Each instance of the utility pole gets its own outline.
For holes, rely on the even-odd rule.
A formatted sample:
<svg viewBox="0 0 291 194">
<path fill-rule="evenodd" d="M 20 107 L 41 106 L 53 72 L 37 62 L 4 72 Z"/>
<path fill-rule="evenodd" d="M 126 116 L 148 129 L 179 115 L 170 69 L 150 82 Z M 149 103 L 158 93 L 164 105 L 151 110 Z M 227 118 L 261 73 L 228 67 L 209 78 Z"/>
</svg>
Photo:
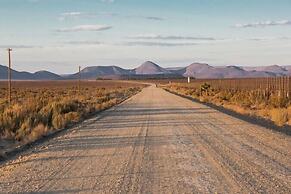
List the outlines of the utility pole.
<svg viewBox="0 0 291 194">
<path fill-rule="evenodd" d="M 11 104 L 11 100 L 12 102 L 11 97 L 11 53 L 12 49 L 10 48 L 6 49 L 8 50 L 9 66 L 8 64 L 8 97 L 9 107 Z"/>
<path fill-rule="evenodd" d="M 80 88 L 81 90 L 81 88 L 80 84 L 81 86 L 81 66 L 79 66 L 79 71 L 78 76 L 79 78 L 78 83 L 78 87 L 79 97 L 81 93 Z"/>
</svg>

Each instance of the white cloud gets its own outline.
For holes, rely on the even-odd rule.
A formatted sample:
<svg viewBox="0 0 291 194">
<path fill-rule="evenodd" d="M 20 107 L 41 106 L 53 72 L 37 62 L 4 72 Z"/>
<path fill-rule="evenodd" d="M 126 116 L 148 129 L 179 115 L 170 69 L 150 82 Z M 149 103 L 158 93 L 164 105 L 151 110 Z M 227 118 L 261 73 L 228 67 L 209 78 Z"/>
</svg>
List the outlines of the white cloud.
<svg viewBox="0 0 291 194">
<path fill-rule="evenodd" d="M 204 37 L 188 36 L 182 36 L 170 35 L 164 36 L 166 35 L 150 34 L 143 34 L 139 35 L 131 36 L 128 38 L 137 39 L 145 39 L 152 40 L 218 40 L 212 37 Z"/>
<path fill-rule="evenodd" d="M 100 16 L 105 16 L 123 18 L 130 19 L 134 18 L 141 19 L 149 20 L 160 21 L 166 20 L 166 18 L 155 16 L 134 15 L 129 15 L 131 14 L 126 15 L 118 13 L 108 12 L 101 12 L 93 13 L 87 12 L 73 11 L 71 12 L 65 12 L 60 14 L 58 18 L 61 22 L 62 21 L 66 19 L 86 18 L 92 18 Z"/>
<path fill-rule="evenodd" d="M 60 14 L 60 17 L 66 18 L 83 17 L 96 17 L 100 15 L 103 16 L 119 16 L 119 14 L 110 12 L 100 12 L 96 13 L 84 12 L 77 11 L 74 11 L 70 12 L 64 12 Z"/>
<path fill-rule="evenodd" d="M 0 48 L 3 49 L 11 48 L 14 49 L 24 49 L 39 48 L 43 48 L 43 46 L 35 45 L 0 45 Z"/>
<path fill-rule="evenodd" d="M 114 0 L 101 0 L 101 2 L 106 3 L 114 3 L 116 1 Z"/>
<path fill-rule="evenodd" d="M 167 20 L 165 18 L 154 16 L 135 16 L 138 17 L 143 18 L 149 20 L 153 20 L 160 21 Z"/>
<path fill-rule="evenodd" d="M 284 26 L 291 25 L 291 20 L 281 20 L 279 21 L 267 21 L 251 23 L 239 24 L 235 24 L 234 27 L 241 28 L 255 28 L 260 27 L 277 26 Z"/>
<path fill-rule="evenodd" d="M 60 15 L 58 19 L 61 21 L 62 21 L 68 18 L 76 18 L 84 15 L 83 14 L 82 12 L 65 12 L 61 14 Z"/>
<path fill-rule="evenodd" d="M 82 45 L 93 46 L 101 45 L 114 46 L 144 46 L 148 47 L 152 46 L 159 47 L 168 47 L 187 46 L 191 46 L 196 45 L 199 43 L 187 42 L 160 42 L 142 41 L 137 41 L 119 42 L 103 42 L 86 40 L 84 41 L 72 41 L 62 42 L 69 45 L 79 45 L 84 46 Z"/>
<path fill-rule="evenodd" d="M 112 26 L 100 25 L 78 25 L 80 26 L 75 26 L 71 28 L 67 28 L 57 29 L 57 32 L 72 32 L 89 31 L 101 31 L 108 30 L 112 28 Z"/>
<path fill-rule="evenodd" d="M 190 42 L 185 43 L 181 43 L 165 42 L 152 42 L 140 41 L 137 41 L 133 42 L 126 42 L 121 45 L 130 46 L 150 46 L 165 47 L 169 47 L 186 46 L 193 46 L 198 44 L 196 43 L 188 43 Z"/>
<path fill-rule="evenodd" d="M 82 12 L 65 12 L 60 15 L 64 16 L 79 16 L 83 14 Z"/>
<path fill-rule="evenodd" d="M 66 43 L 64 44 L 77 45 L 98 45 L 105 44 L 105 43 L 97 41 L 68 41 L 63 43 Z"/>
<path fill-rule="evenodd" d="M 247 39 L 247 40 L 258 41 L 265 41 L 280 40 L 290 40 L 290 37 L 284 37 L 286 36 L 282 37 L 255 37 Z"/>
</svg>

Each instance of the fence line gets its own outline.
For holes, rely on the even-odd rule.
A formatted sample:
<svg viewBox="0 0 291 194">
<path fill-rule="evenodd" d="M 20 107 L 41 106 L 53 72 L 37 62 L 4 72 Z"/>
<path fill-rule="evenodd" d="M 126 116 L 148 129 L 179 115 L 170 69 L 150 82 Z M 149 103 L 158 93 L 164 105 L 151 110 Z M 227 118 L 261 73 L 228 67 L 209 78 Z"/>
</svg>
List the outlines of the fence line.
<svg viewBox="0 0 291 194">
<path fill-rule="evenodd" d="M 208 83 L 211 87 L 212 88 L 221 90 L 238 91 L 249 91 L 254 90 L 261 93 L 265 95 L 277 94 L 279 97 L 286 98 L 291 98 L 291 77 L 290 77 L 284 76 L 286 77 L 279 77 L 257 78 L 246 78 L 224 79 L 193 79 L 189 85 L 191 87 L 197 88 L 201 86 L 201 84 Z"/>
</svg>

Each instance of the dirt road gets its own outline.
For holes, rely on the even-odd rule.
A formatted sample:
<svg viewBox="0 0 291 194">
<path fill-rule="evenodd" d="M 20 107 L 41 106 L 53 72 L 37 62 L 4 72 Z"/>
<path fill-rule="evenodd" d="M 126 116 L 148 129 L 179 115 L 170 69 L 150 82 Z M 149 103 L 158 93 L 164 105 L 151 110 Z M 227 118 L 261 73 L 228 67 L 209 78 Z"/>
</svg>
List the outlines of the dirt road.
<svg viewBox="0 0 291 194">
<path fill-rule="evenodd" d="M 124 103 L 86 122 L 79 129 L 74 129 L 27 152 L 24 156 L 2 165 L 0 169 L 0 193 L 6 193 L 101 193 L 224 193 L 291 193 L 291 137 L 257 126 L 219 112 L 200 104 L 187 100 L 151 86 Z"/>
</svg>

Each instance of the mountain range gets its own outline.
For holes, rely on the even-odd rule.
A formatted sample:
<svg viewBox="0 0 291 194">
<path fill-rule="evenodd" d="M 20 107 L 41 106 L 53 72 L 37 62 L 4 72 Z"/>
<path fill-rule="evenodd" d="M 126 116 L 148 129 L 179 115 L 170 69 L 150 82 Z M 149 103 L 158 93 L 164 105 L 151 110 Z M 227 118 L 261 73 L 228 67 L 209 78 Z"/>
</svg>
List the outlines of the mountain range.
<svg viewBox="0 0 291 194">
<path fill-rule="evenodd" d="M 81 79 L 95 79 L 99 78 L 118 79 L 125 79 L 132 78 L 136 79 L 141 78 L 167 78 L 184 77 L 207 78 L 235 78 L 258 77 L 291 76 L 291 66 L 281 66 L 277 65 L 267 66 L 256 66 L 252 67 L 238 66 L 211 66 L 205 63 L 194 63 L 186 67 L 164 68 L 153 62 L 147 61 L 138 67 L 134 69 L 124 69 L 120 67 L 116 66 L 91 66 L 84 68 L 81 72 Z M 52 80 L 75 79 L 79 79 L 79 74 L 77 73 L 64 76 L 60 75 L 47 71 L 39 71 L 34 73 L 15 71 L 17 70 L 12 70 L 12 78 L 16 80 Z M 0 80 L 7 79 L 7 70 L 8 70 L 6 66 L 0 65 Z"/>
<path fill-rule="evenodd" d="M 24 72 L 17 71 L 12 69 L 11 72 L 12 79 L 17 80 L 55 80 L 62 79 L 62 76 L 59 75 L 48 71 L 40 71 L 33 73 L 31 73 L 23 71 Z M 0 80 L 7 79 L 8 73 L 8 69 L 6 66 L 0 65 Z"/>
</svg>

